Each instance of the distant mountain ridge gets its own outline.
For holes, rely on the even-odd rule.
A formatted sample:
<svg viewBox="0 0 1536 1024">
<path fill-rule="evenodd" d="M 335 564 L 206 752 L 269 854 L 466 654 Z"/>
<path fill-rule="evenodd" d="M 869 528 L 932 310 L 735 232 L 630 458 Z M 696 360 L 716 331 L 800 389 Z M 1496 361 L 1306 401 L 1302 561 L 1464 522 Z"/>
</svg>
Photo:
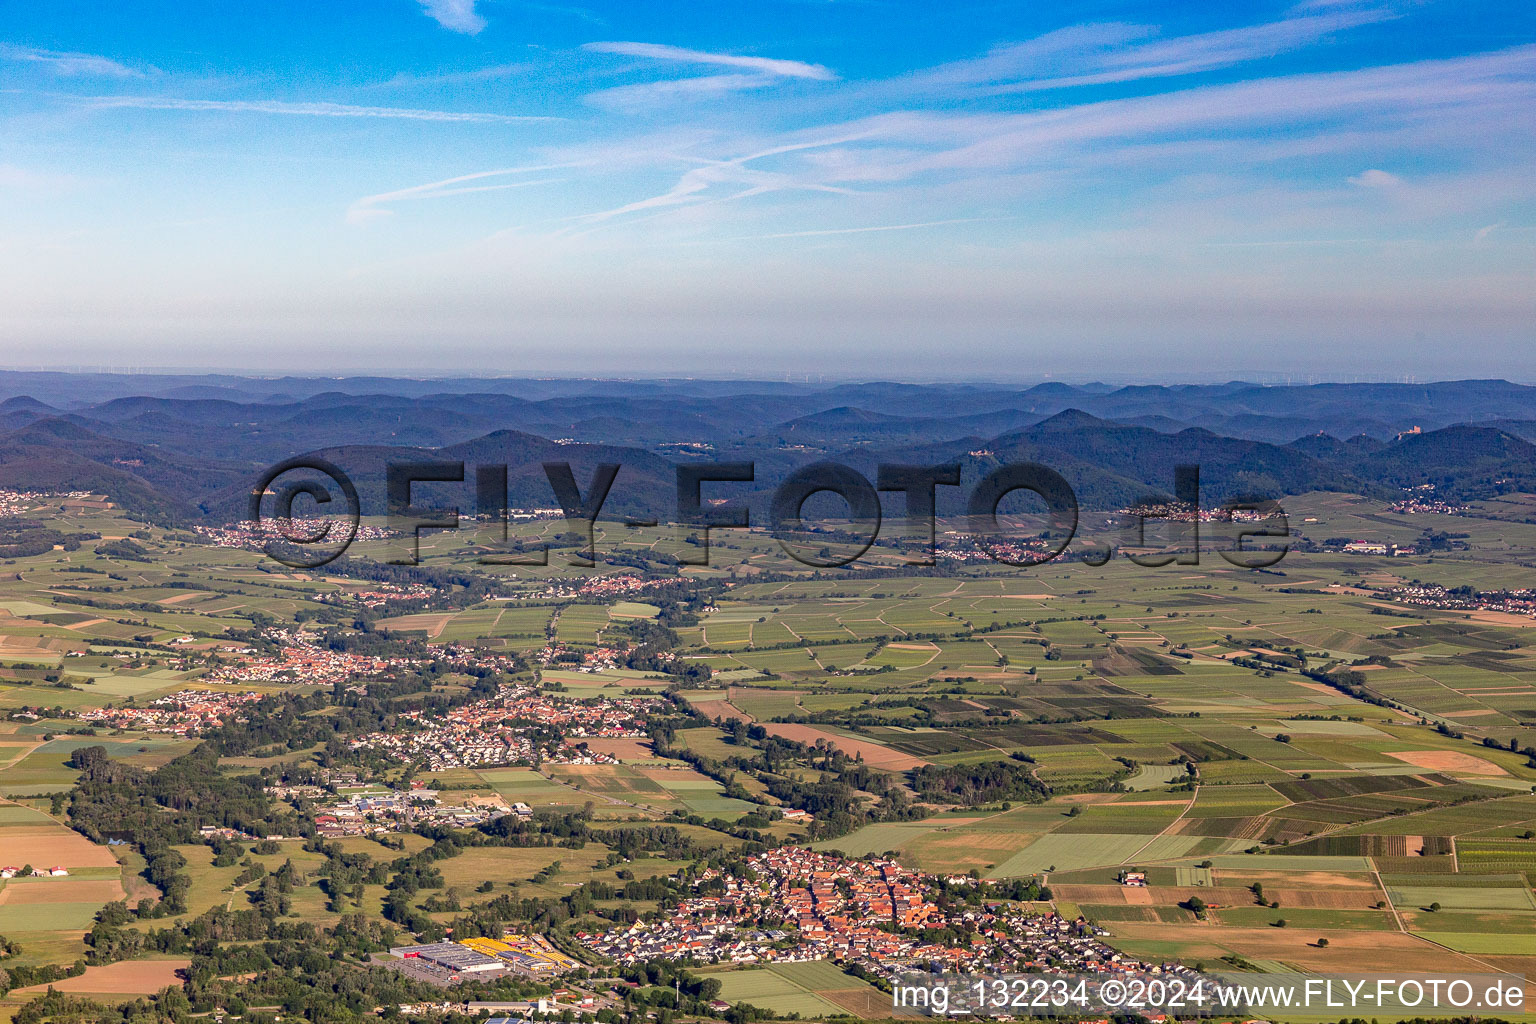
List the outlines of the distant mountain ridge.
<svg viewBox="0 0 1536 1024">
<path fill-rule="evenodd" d="M 583 486 L 598 462 L 623 463 L 610 511 L 670 515 L 674 501 L 673 464 L 701 460 L 754 460 L 758 482 L 732 488 L 760 510 L 786 473 L 817 459 L 843 460 L 871 475 L 879 462 L 961 462 L 970 481 L 1004 461 L 1041 461 L 1068 476 L 1086 507 L 1111 508 L 1171 490 L 1174 465 L 1197 462 L 1212 501 L 1228 495 L 1276 495 L 1316 489 L 1390 495 L 1429 483 L 1444 496 L 1466 498 L 1536 488 L 1536 388 L 1499 381 L 1457 381 L 1423 385 L 1351 384 L 1267 387 L 1243 383 L 1121 387 L 1048 383 L 1020 390 L 978 385 L 889 383 L 815 385 L 706 381 L 397 381 L 385 378 L 258 380 L 228 376 L 119 378 L 0 373 L 0 393 L 22 381 L 46 384 L 45 399 L 15 393 L 0 401 L 0 488 L 100 490 L 145 515 L 191 520 L 242 516 L 245 491 L 265 466 L 306 451 L 325 454 L 355 476 L 364 495 L 382 495 L 383 465 L 395 458 L 508 464 L 512 505 L 553 505 L 541 462 L 571 461 Z M 162 393 L 86 398 L 139 379 Z M 456 489 L 426 487 L 424 493 L 467 505 L 472 483 Z"/>
</svg>

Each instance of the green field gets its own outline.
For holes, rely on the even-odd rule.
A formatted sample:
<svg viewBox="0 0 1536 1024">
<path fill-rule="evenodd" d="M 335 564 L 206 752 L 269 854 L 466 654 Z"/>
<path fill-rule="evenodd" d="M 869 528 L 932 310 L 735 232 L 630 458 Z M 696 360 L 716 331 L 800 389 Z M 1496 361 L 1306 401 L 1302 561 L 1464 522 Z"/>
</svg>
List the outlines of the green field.
<svg viewBox="0 0 1536 1024">
<path fill-rule="evenodd" d="M 1488 547 L 1407 560 L 1296 551 L 1275 574 L 1244 573 L 1216 560 L 1161 570 L 1069 562 L 1020 571 L 970 561 L 928 576 L 806 571 L 760 531 L 715 531 L 722 562 L 679 572 L 660 556 L 679 550 L 675 530 L 598 524 L 598 543 L 630 560 L 586 575 L 639 572 L 667 586 L 594 600 L 555 550 L 549 567 L 485 570 L 494 584 L 465 597 L 373 612 L 365 643 L 429 645 L 412 651 L 488 650 L 508 655 L 492 674 L 578 699 L 667 690 L 716 717 L 809 730 L 803 745 L 773 744 L 748 726 L 667 711 L 673 749 L 627 763 L 429 771 L 385 759 L 367 766 L 331 741 L 388 699 L 354 692 L 343 707 L 301 678 L 271 682 L 271 693 L 315 693 L 324 730 L 292 748 L 260 736 L 222 764 L 226 773 L 308 771 L 333 761 L 396 782 L 406 774 L 453 797 L 495 794 L 548 814 L 581 816 L 580 839 L 525 846 L 476 846 L 432 863 L 444 883 L 410 892 L 409 906 L 444 927 L 492 898 L 563 900 L 589 880 L 616 887 L 698 866 L 704 849 L 723 859 L 747 841 L 734 824 L 751 812 L 805 797 L 793 788 L 858 778 L 841 796 L 859 817 L 840 835 L 821 822 L 771 821 L 765 842 L 803 841 L 858 857 L 892 852 L 912 868 L 1001 879 L 1050 873 L 1062 912 L 1087 911 L 1123 948 L 1211 962 L 1227 955 L 1284 967 L 1314 954 L 1269 948 L 1327 931 L 1341 954 L 1367 959 L 1380 943 L 1429 941 L 1476 956 L 1536 956 L 1523 934 L 1536 924 L 1535 770 L 1516 748 L 1536 742 L 1536 623 L 1484 623 L 1391 601 L 1386 589 L 1411 580 L 1528 586 L 1536 526 L 1521 521 L 1387 514 L 1383 502 L 1338 495 L 1297 495 L 1294 513 L 1309 537 L 1352 536 L 1412 543 L 1427 526 L 1471 535 Z M 168 641 L 189 636 L 206 653 L 232 635 L 246 643 L 266 625 L 350 631 L 357 605 L 326 606 L 315 597 L 373 585 L 349 575 L 276 571 L 255 553 L 180 543 L 165 529 L 96 511 L 78 520 L 106 535 L 142 534 L 154 557 L 144 564 L 62 549 L 15 561 L 0 587 L 0 712 L 43 710 L 0 723 L 0 793 L 31 804 L 0 804 L 0 861 L 6 828 L 48 825 L 49 796 L 73 787 L 72 751 L 91 745 L 128 764 L 152 769 L 191 749 L 196 740 L 84 728 L 73 713 L 196 686 L 215 658 Z M 819 1020 L 845 1011 L 876 1016 L 870 989 L 826 962 L 718 972 L 727 998 Z M 280 854 L 253 858 L 270 871 L 291 857 L 307 878 L 291 898 L 292 920 L 327 925 L 355 908 L 379 922 L 392 890 L 378 876 L 337 897 L 320 886 L 323 855 L 286 841 Z M 254 886 L 232 886 L 242 863 L 215 867 L 210 845 L 179 842 L 191 883 L 186 914 L 132 923 L 137 930 L 173 925 L 213 909 L 252 910 Z M 97 904 L 50 904 L 44 929 L 34 908 L 0 902 L 0 933 L 24 933 L 24 946 L 70 961 L 82 951 L 65 933 L 90 927 Z M 444 665 L 382 714 L 462 703 L 486 677 Z M 964 772 L 1001 766 L 1021 774 L 1006 792 L 917 791 L 921 765 Z M 676 634 L 663 667 L 707 666 L 709 679 L 627 667 L 621 646 L 655 623 Z M 478 573 L 473 553 L 446 535 L 423 538 L 428 569 Z M 402 853 L 373 839 L 340 839 L 341 850 L 388 866 L 430 844 L 411 834 Z M 638 855 L 603 830 L 661 826 L 672 846 Z M 1152 883 L 1133 903 L 1115 885 L 1120 868 L 1143 867 Z M 552 520 L 518 525 L 528 539 L 552 540 L 566 525 Z M 1201 924 L 1184 905 L 1193 891 L 1219 907 Z M 870 565 L 897 569 L 904 553 L 877 544 Z M 130 856 L 129 890 L 153 898 Z M 603 913 L 657 902 L 599 899 Z M 1257 881 L 1281 907 L 1259 906 L 1248 887 Z M 1348 688 L 1324 682 L 1329 671 L 1356 673 Z M 750 799 L 726 798 L 723 778 L 740 785 Z M 571 927 L 608 926 L 590 914 Z M 596 667 L 600 646 L 620 653 Z"/>
<path fill-rule="evenodd" d="M 778 964 L 763 968 L 749 968 L 707 973 L 722 982 L 722 998 L 731 1003 L 747 1003 L 780 1015 L 791 1014 L 814 1018 L 855 1013 L 860 1016 L 876 1016 L 878 1009 L 889 1006 L 889 999 L 863 982 L 846 974 L 828 961 Z M 851 1011 L 849 1007 L 859 1007 L 860 1011 Z"/>
</svg>

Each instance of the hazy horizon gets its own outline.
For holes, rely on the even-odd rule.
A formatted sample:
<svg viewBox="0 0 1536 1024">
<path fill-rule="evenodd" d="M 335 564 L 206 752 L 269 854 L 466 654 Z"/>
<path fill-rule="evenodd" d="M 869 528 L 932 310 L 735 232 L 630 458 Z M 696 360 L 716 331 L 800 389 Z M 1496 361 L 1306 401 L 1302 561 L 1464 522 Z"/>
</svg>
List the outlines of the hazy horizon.
<svg viewBox="0 0 1536 1024">
<path fill-rule="evenodd" d="M 1265 387 L 1301 387 L 1338 384 L 1431 385 L 1476 381 L 1499 381 L 1523 387 L 1536 387 L 1536 379 L 1509 375 L 1407 375 L 1392 378 L 1379 375 L 1309 374 L 1251 371 L 1239 374 L 1206 373 L 1146 375 L 1129 373 L 990 376 L 976 376 L 959 373 L 887 373 L 827 372 L 808 374 L 754 374 L 748 371 L 687 374 L 663 370 L 595 373 L 476 370 L 472 367 L 438 370 L 399 368 L 345 369 L 292 366 L 265 368 L 229 366 L 160 366 L 0 365 L 0 374 L 48 374 L 74 376 L 145 377 L 223 377 L 252 380 L 392 380 L 418 382 L 445 381 L 559 381 L 609 383 L 628 381 L 769 384 L 809 387 L 857 384 L 880 384 L 964 386 L 1026 390 L 1056 383 L 1077 388 L 1212 386 L 1242 384 Z"/>
<path fill-rule="evenodd" d="M 270 3 L 249 11 L 142 3 L 12 8 L 0 38 L 1 328 L 9 362 L 368 371 L 381 361 L 407 373 L 460 365 L 494 373 L 1044 377 L 1219 378 L 1257 374 L 1355 378 L 1536 376 L 1536 175 L 1536 8 L 1502 1 L 1307 0 L 1224 7 L 1120 1 L 1040 9 L 883 3 L 553 6 L 510 0 L 391 0 L 364 8 Z"/>
</svg>

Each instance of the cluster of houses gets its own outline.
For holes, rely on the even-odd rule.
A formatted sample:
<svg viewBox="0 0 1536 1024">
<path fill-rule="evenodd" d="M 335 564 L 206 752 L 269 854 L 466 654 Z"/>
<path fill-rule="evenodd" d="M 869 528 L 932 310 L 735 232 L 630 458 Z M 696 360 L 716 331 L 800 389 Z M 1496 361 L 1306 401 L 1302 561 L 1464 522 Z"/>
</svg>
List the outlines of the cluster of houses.
<svg viewBox="0 0 1536 1024">
<path fill-rule="evenodd" d="M 961 563 L 982 563 L 997 560 L 1004 560 L 1019 564 L 1026 564 L 1040 560 L 1055 550 L 1055 542 L 1037 538 L 1003 539 L 989 539 L 986 548 L 979 546 L 972 535 L 958 531 L 944 531 L 937 537 L 934 552 L 934 558 Z"/>
<path fill-rule="evenodd" d="M 1386 512 L 1401 514 L 1432 514 L 1457 516 L 1464 515 L 1472 510 L 1470 506 L 1465 504 L 1432 497 L 1414 496 L 1395 502 L 1388 506 Z"/>
<path fill-rule="evenodd" d="M 64 877 L 69 875 L 68 870 L 60 865 L 49 868 L 40 868 L 9 866 L 2 866 L 0 870 L 0 879 L 9 879 L 19 877 L 32 877 L 36 878 L 53 877 Z"/>
<path fill-rule="evenodd" d="M 101 496 L 88 491 L 58 492 L 25 492 L 6 488 L 0 490 L 0 518 L 38 512 L 51 506 L 70 512 L 101 511 L 114 507 L 112 502 L 101 500 Z"/>
<path fill-rule="evenodd" d="M 1490 591 L 1472 591 L 1465 589 L 1448 590 L 1442 586 L 1431 584 L 1413 584 L 1392 588 L 1390 593 L 1394 601 L 1442 610 L 1499 612 L 1509 614 L 1536 617 L 1536 589 L 1525 589 Z"/>
<path fill-rule="evenodd" d="M 243 721 L 246 710 L 263 699 L 261 693 L 189 689 L 155 699 L 145 706 L 123 706 L 83 710 L 78 717 L 85 721 L 118 729 L 131 729 L 189 737 L 198 735 L 231 721 Z"/>
<path fill-rule="evenodd" d="M 562 643 L 552 642 L 538 652 L 534 659 L 543 667 L 583 672 L 610 671 L 619 668 L 628 654 L 627 648 L 600 646 L 593 648 L 575 648 Z"/>
<path fill-rule="evenodd" d="M 577 591 L 584 596 L 611 597 L 621 597 L 659 588 L 676 585 L 676 580 L 664 578 L 648 579 L 638 575 L 623 573 L 596 576 L 583 580 Z"/>
<path fill-rule="evenodd" d="M 404 585 L 385 582 L 377 584 L 367 589 L 347 589 L 319 595 L 314 599 L 319 603 L 336 605 L 347 604 L 357 604 L 371 609 L 380 607 L 390 602 L 423 601 L 431 599 L 437 592 L 434 588 L 421 584 Z"/>
<path fill-rule="evenodd" d="M 1141 503 L 1116 510 L 1119 516 L 1136 519 L 1157 519 L 1188 523 L 1193 522 L 1207 523 L 1258 522 L 1268 518 L 1267 514 L 1259 510 L 1240 508 L 1232 509 L 1219 506 L 1208 508 L 1181 501 Z"/>
<path fill-rule="evenodd" d="M 1149 968 L 1102 943 L 1103 932 L 1082 919 L 1068 920 L 1057 914 L 1002 901 L 954 903 L 937 899 L 941 885 L 977 885 L 968 875 L 945 878 L 914 872 L 890 860 L 859 860 L 787 846 L 750 857 L 741 876 L 709 869 L 692 880 L 697 893 L 665 911 L 659 920 L 637 922 L 599 935 L 577 935 L 592 949 L 623 964 L 665 959 L 744 963 L 831 960 L 891 976 L 917 967 L 972 972 L 1047 968 L 1091 972 L 1144 970 L 1179 971 L 1183 968 Z"/>
<path fill-rule="evenodd" d="M 524 669 L 519 654 L 512 650 L 502 650 L 466 644 L 445 644 L 437 648 L 438 656 L 449 666 L 460 669 L 489 670 L 514 674 Z"/>
<path fill-rule="evenodd" d="M 596 952 L 620 964 L 638 964 L 656 960 L 689 960 L 708 963 L 794 962 L 819 958 L 795 947 L 795 934 L 784 928 L 760 927 L 744 922 L 741 905 L 725 897 L 709 896 L 682 900 L 659 920 L 637 922 L 599 934 L 577 932 L 575 937 Z"/>
<path fill-rule="evenodd" d="M 300 537 L 317 536 L 329 526 L 340 527 L 340 523 L 332 520 L 315 518 L 289 520 L 279 529 L 274 523 L 245 521 L 222 526 L 193 526 L 193 532 L 214 546 L 263 552 L 269 543 L 283 540 L 287 536 Z M 392 536 L 389 530 L 358 523 L 355 541 L 381 540 Z"/>
<path fill-rule="evenodd" d="M 556 600 L 583 597 L 622 597 L 641 594 L 646 591 L 676 585 L 677 580 L 665 578 L 649 579 L 633 573 L 624 572 L 582 577 L 552 578 L 545 581 L 543 589 L 531 595 L 543 600 Z M 497 600 L 512 600 L 511 596 Z"/>
<path fill-rule="evenodd" d="M 502 687 L 496 696 L 453 709 L 445 715 L 404 712 L 400 718 L 415 727 L 400 731 L 369 733 L 352 741 L 351 748 L 386 752 L 407 761 L 424 762 L 428 770 L 536 762 L 585 764 L 614 763 L 615 757 L 573 745 L 568 741 L 601 737 L 645 737 L 646 713 L 663 703 L 661 698 L 645 696 L 577 701 L 543 693 L 531 687 Z"/>
<path fill-rule="evenodd" d="M 276 656 L 253 654 L 241 657 L 238 661 L 217 667 L 205 676 L 203 681 L 228 684 L 263 682 L 301 683 L 328 685 L 403 667 L 409 664 L 409 659 L 398 657 L 387 658 L 334 651 L 316 644 L 313 638 L 297 630 L 271 630 L 266 635 L 281 646 Z"/>
<path fill-rule="evenodd" d="M 61 497 L 59 495 L 50 495 L 22 492 L 6 489 L 0 489 L 0 517 L 16 516 L 42 508 L 45 499 Z M 88 496 L 83 493 L 75 497 Z"/>
</svg>

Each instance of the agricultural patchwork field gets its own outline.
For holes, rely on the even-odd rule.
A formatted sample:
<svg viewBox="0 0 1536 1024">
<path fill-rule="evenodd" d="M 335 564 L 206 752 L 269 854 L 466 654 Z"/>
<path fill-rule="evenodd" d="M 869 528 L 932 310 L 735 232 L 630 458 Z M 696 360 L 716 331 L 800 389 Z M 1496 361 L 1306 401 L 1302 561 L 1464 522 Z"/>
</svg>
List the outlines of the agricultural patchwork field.
<svg viewBox="0 0 1536 1024">
<path fill-rule="evenodd" d="M 719 541 L 742 565 L 668 569 L 667 582 L 720 584 L 688 608 L 655 590 L 621 588 L 605 600 L 558 590 L 564 566 L 521 568 L 462 605 L 399 608 L 371 622 L 380 636 L 436 653 L 469 648 L 523 658 L 520 678 L 580 701 L 665 691 L 693 715 L 665 735 L 587 738 L 596 763 L 417 768 L 413 779 L 459 797 L 495 795 L 543 814 L 577 814 L 596 832 L 662 822 L 715 851 L 790 839 L 855 856 L 892 854 L 913 868 L 993 879 L 1043 877 L 1060 909 L 1089 917 L 1130 954 L 1310 970 L 1401 966 L 1536 968 L 1536 763 L 1536 623 L 1452 614 L 1391 601 L 1389 588 L 1417 578 L 1453 586 L 1485 578 L 1528 587 L 1531 569 L 1510 552 L 1536 550 L 1536 527 L 1453 516 L 1419 522 L 1353 496 L 1302 495 L 1294 503 L 1308 535 L 1413 541 L 1426 525 L 1498 535 L 1490 557 L 1446 553 L 1429 560 L 1298 552 L 1264 575 L 1213 562 L 1148 571 L 1120 559 L 1098 568 L 1077 561 L 1022 570 L 972 563 L 925 576 L 805 574 L 783 560 L 766 534 L 727 532 Z M 362 591 L 364 581 L 321 573 L 258 571 L 253 553 L 170 542 L 166 533 L 95 511 L 97 532 L 143 535 L 155 558 L 143 563 L 60 550 L 19 560 L 0 593 L 0 865 L 67 868 L 68 876 L 10 879 L 0 889 L 0 931 L 58 963 L 72 962 L 103 904 L 157 896 L 131 851 L 91 843 L 64 823 L 79 748 L 99 745 L 113 759 L 153 770 L 192 749 L 196 739 L 103 727 L 82 735 L 82 709 L 137 706 L 203 684 L 227 634 L 248 635 L 254 621 L 312 626 L 318 597 Z M 597 837 L 582 847 L 475 848 L 438 863 L 445 889 L 412 893 L 411 908 L 445 927 L 484 882 L 493 896 L 560 900 L 589 880 L 620 886 L 689 867 L 656 855 L 625 859 Z M 884 1015 L 883 995 L 829 963 L 717 970 L 726 999 L 809 1017 Z M 257 889 L 205 844 L 181 843 L 191 885 L 181 922 L 213 909 L 252 909 Z M 847 831 L 777 813 L 850 762 L 866 774 L 850 805 L 901 810 Z M 380 916 L 392 892 L 374 880 L 336 897 L 311 884 L 291 898 L 296 919 L 326 925 L 354 910 Z M 175 980 L 176 961 L 140 960 L 86 972 L 67 990 L 129 995 Z M 636 562 L 676 548 L 667 530 L 598 525 L 598 544 Z M 318 739 L 306 751 L 276 751 L 258 742 L 224 765 L 229 772 L 277 769 L 323 749 Z M 669 631 L 667 661 L 627 661 L 613 652 L 652 629 Z M 381 862 L 426 848 L 427 838 L 404 835 L 401 850 L 357 835 L 338 842 Z M 324 858 L 285 841 L 280 854 L 252 856 L 268 872 L 288 861 L 317 877 Z M 429 568 L 466 569 L 473 560 L 443 538 L 422 539 Z M 445 671 L 433 693 L 458 700 L 479 680 Z M 302 677 L 263 682 L 263 693 L 320 693 Z M 764 777 L 734 764 L 767 751 L 784 756 Z M 999 776 L 997 791 L 966 791 L 966 774 Z M 598 565 L 590 578 L 641 574 L 632 564 Z M 527 539 L 553 540 L 562 525 L 526 524 Z M 110 578 L 110 596 L 88 585 Z"/>
</svg>

